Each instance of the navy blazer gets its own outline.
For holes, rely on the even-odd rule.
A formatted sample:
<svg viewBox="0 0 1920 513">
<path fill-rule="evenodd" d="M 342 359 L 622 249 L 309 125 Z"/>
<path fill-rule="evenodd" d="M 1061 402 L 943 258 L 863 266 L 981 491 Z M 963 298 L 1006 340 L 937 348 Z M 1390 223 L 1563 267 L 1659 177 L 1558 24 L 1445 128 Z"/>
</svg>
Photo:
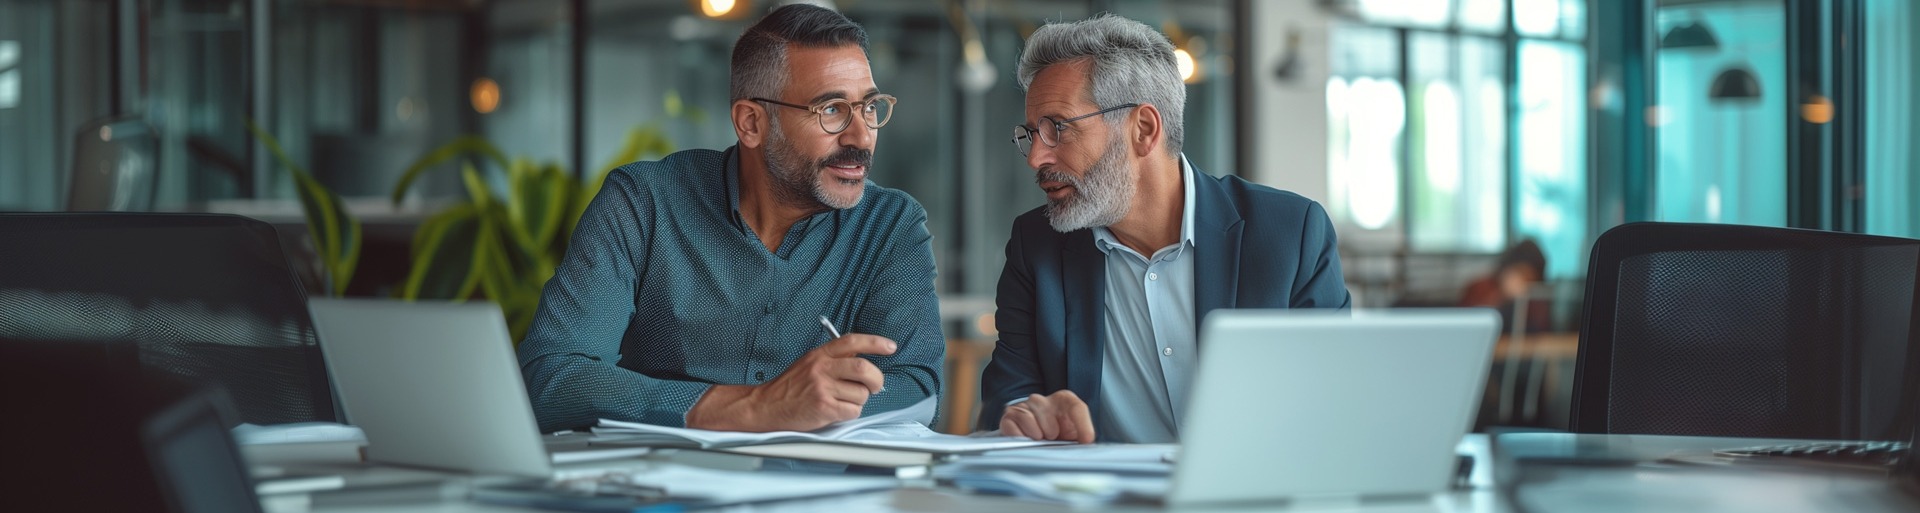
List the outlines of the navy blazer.
<svg viewBox="0 0 1920 513">
<path fill-rule="evenodd" d="M 1041 207 L 1016 218 L 997 292 L 996 324 L 1000 339 L 981 380 L 981 412 L 977 426 L 983 430 L 997 429 L 1006 402 L 1033 394 L 1047 394 L 1063 389 L 1072 389 L 1098 418 L 1105 329 L 1105 254 L 1097 249 L 1090 228 L 1060 234 L 1049 225 Z M 1215 177 L 1194 170 L 1195 223 L 1194 299 L 1196 330 L 1209 312 L 1221 308 L 1349 308 L 1351 298 L 1344 284 L 1333 227 L 1323 206 L 1299 195 L 1231 177 Z"/>
</svg>

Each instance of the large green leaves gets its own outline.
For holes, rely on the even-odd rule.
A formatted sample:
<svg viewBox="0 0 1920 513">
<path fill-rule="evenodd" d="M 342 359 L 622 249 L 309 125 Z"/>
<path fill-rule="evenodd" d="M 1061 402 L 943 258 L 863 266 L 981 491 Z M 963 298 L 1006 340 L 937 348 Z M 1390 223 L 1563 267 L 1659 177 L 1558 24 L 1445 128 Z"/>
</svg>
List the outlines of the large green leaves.
<svg viewBox="0 0 1920 513">
<path fill-rule="evenodd" d="M 431 151 L 426 155 L 417 160 L 403 172 L 392 193 L 392 201 L 396 204 L 402 203 L 405 193 L 422 174 L 437 165 L 465 155 L 476 154 L 486 157 L 502 167 L 508 166 L 508 159 L 497 147 L 483 138 L 476 136 L 462 136 Z"/>
<path fill-rule="evenodd" d="M 415 233 L 413 267 L 398 296 L 407 299 L 435 298 L 461 300 L 481 295 L 501 305 L 515 341 L 521 340 L 529 329 L 544 286 L 565 253 L 565 244 L 587 203 L 597 191 L 607 171 L 619 165 L 672 152 L 672 145 L 658 124 L 632 129 L 614 157 L 586 184 L 557 163 L 538 164 L 526 158 L 507 159 L 494 145 L 477 137 L 461 137 L 428 153 L 407 169 L 391 195 L 394 202 L 401 202 L 410 186 L 431 169 L 464 156 L 484 157 L 465 161 L 458 169 L 467 200 L 432 217 Z M 492 163 L 492 167 L 476 168 L 474 164 Z"/>
<path fill-rule="evenodd" d="M 341 295 L 351 281 L 359 256 L 362 239 L 361 223 L 348 212 L 341 198 L 316 180 L 285 153 L 279 141 L 248 118 L 246 127 L 267 149 L 280 165 L 288 169 L 293 178 L 315 250 L 327 275 L 323 280 L 326 295 Z"/>
</svg>

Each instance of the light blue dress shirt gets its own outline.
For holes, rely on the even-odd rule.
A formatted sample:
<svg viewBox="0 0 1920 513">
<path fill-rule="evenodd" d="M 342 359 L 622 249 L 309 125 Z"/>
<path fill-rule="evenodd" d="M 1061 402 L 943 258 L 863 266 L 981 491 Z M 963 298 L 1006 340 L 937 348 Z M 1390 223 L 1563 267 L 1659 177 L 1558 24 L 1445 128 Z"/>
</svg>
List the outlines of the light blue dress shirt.
<svg viewBox="0 0 1920 513">
<path fill-rule="evenodd" d="M 1180 418 L 1186 403 L 1191 374 L 1198 358 L 1194 298 L 1194 216 L 1195 190 L 1192 166 L 1181 156 L 1184 197 L 1179 241 L 1146 257 L 1122 244 L 1104 227 L 1092 229 L 1096 245 L 1106 256 L 1106 340 L 1103 352 L 1100 399 L 1104 407 L 1093 421 L 1100 441 L 1134 443 L 1165 443 L 1178 442 Z"/>
</svg>

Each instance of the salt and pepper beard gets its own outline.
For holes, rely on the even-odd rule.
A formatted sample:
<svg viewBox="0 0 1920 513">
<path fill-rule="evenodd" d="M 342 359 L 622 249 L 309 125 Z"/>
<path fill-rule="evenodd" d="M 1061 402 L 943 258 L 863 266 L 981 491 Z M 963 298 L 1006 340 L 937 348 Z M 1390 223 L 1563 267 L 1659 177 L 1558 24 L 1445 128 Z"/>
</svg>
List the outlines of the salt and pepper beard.
<svg viewBox="0 0 1920 513">
<path fill-rule="evenodd" d="M 1086 228 L 1109 226 L 1121 220 L 1130 209 L 1137 187 L 1137 166 L 1125 160 L 1126 145 L 1124 138 L 1114 137 L 1100 158 L 1089 167 L 1084 178 L 1075 178 L 1065 173 L 1048 169 L 1036 172 L 1036 182 L 1053 181 L 1073 186 L 1072 196 L 1056 201 L 1049 198 L 1044 212 L 1051 226 L 1057 231 L 1063 233 Z"/>
<path fill-rule="evenodd" d="M 819 171 L 832 164 L 854 163 L 871 169 L 872 151 L 864 149 L 844 147 L 823 159 L 812 161 L 791 144 L 779 128 L 777 118 L 770 119 L 770 128 L 765 151 L 767 172 L 771 179 L 776 200 L 783 204 L 810 209 L 822 207 L 834 209 L 846 209 L 857 205 L 863 197 L 858 191 L 849 198 L 837 198 L 826 189 L 825 180 L 836 180 L 844 183 L 853 181 L 831 176 L 821 176 Z"/>
</svg>

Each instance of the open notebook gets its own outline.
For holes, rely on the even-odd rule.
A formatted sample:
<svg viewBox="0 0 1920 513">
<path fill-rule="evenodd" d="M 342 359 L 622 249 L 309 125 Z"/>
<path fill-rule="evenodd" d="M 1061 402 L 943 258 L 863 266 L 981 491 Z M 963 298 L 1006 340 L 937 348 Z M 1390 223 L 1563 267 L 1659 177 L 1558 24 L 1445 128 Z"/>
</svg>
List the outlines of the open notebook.
<svg viewBox="0 0 1920 513">
<path fill-rule="evenodd" d="M 816 431 L 739 432 L 667 427 L 603 419 L 594 427 L 592 443 L 711 449 L 765 456 L 817 460 L 876 466 L 897 466 L 930 464 L 952 455 L 1065 443 L 1038 441 L 1022 437 L 972 437 L 936 433 L 916 419 L 932 418 L 937 400 L 930 397 L 910 407 L 826 426 Z"/>
</svg>

